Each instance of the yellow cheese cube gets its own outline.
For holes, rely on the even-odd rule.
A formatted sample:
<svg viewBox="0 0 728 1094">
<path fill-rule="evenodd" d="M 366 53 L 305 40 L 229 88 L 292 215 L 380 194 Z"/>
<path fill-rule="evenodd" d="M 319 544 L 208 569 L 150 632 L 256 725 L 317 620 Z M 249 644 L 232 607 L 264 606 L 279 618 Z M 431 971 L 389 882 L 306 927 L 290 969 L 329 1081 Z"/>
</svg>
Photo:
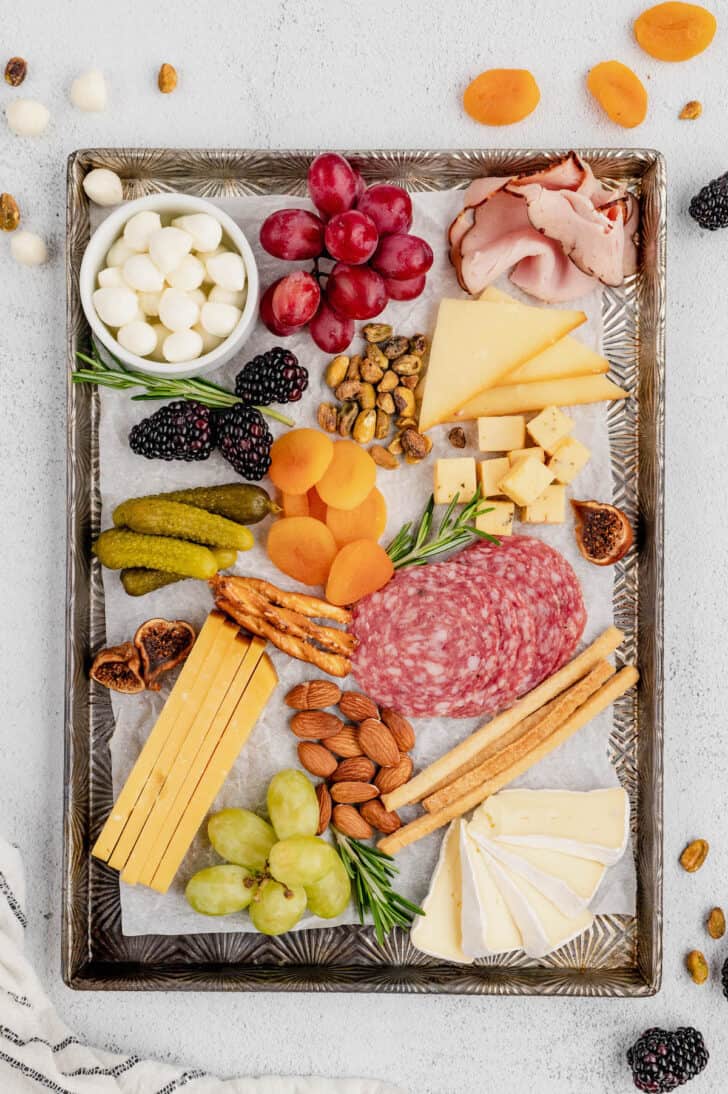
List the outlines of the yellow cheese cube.
<svg viewBox="0 0 728 1094">
<path fill-rule="evenodd" d="M 533 458 L 543 463 L 545 462 L 545 452 L 543 448 L 535 446 L 533 447 L 516 449 L 508 452 L 508 459 L 511 467 L 520 460 L 524 458 Z"/>
<path fill-rule="evenodd" d="M 553 484 L 547 487 L 541 496 L 531 503 L 524 507 L 521 513 L 521 518 L 524 523 L 534 523 L 557 524 L 563 523 L 565 519 L 566 501 L 566 486 Z"/>
<path fill-rule="evenodd" d="M 474 458 L 469 457 L 439 459 L 435 462 L 434 473 L 434 499 L 437 504 L 449 504 L 457 494 L 459 503 L 466 503 L 472 499 L 476 491 L 476 468 Z"/>
<path fill-rule="evenodd" d="M 512 449 L 523 447 L 525 443 L 525 418 L 521 415 L 508 415 L 502 416 L 477 418 L 479 451 L 488 452 L 508 451 Z"/>
<path fill-rule="evenodd" d="M 545 465 L 536 459 L 526 458 L 516 463 L 500 481 L 499 486 L 500 491 L 513 501 L 522 506 L 529 505 L 542 495 L 545 489 L 553 481 L 553 474 Z"/>
<path fill-rule="evenodd" d="M 570 434 L 574 427 L 575 422 L 556 406 L 548 406 L 529 422 L 527 428 L 528 433 L 535 443 L 543 448 L 551 456 L 560 443 Z"/>
<path fill-rule="evenodd" d="M 588 462 L 591 456 L 589 448 L 575 438 L 566 438 L 557 448 L 548 464 L 549 469 L 553 472 L 555 480 L 560 483 L 567 484 L 571 483 L 576 476 Z"/>
<path fill-rule="evenodd" d="M 515 512 L 515 505 L 509 501 L 492 501 L 490 510 L 476 517 L 476 528 L 480 531 L 498 537 L 512 535 Z"/>
<path fill-rule="evenodd" d="M 508 472 L 510 468 L 510 463 L 507 456 L 485 460 L 478 463 L 478 475 L 482 498 L 489 498 L 499 495 L 501 492 L 498 485 L 500 481 Z"/>
</svg>

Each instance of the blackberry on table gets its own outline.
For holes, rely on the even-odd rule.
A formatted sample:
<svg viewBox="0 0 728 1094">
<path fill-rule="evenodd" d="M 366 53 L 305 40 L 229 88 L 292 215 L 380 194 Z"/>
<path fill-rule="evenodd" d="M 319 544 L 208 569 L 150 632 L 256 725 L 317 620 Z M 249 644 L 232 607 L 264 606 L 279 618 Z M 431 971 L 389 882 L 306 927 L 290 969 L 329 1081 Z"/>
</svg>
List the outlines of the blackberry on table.
<svg viewBox="0 0 728 1094">
<path fill-rule="evenodd" d="M 165 405 L 148 417 L 133 426 L 129 434 L 129 443 L 132 451 L 149 459 L 199 461 L 208 459 L 215 446 L 215 423 L 212 411 L 201 404 L 191 401 L 180 400 Z"/>
<path fill-rule="evenodd" d="M 286 403 L 299 401 L 308 384 L 308 372 L 304 367 L 299 365 L 297 357 L 291 352 L 280 347 L 275 347 L 265 353 L 257 356 L 245 365 L 236 378 L 235 392 L 244 403 L 265 406 L 275 403 Z"/>
<path fill-rule="evenodd" d="M 627 1060 L 632 1070 L 635 1087 L 647 1094 L 661 1094 L 672 1091 L 692 1079 L 706 1067 L 709 1056 L 701 1034 L 692 1027 L 682 1027 L 674 1031 L 652 1028 L 643 1033 L 627 1053 Z"/>
<path fill-rule="evenodd" d="M 270 453 L 273 438 L 262 415 L 253 407 L 241 403 L 219 413 L 217 424 L 218 446 L 220 451 L 225 458 L 242 477 L 251 480 L 261 480 L 267 472 L 271 462 Z"/>
<path fill-rule="evenodd" d="M 697 195 L 692 198 L 689 207 L 689 213 L 703 229 L 712 230 L 728 227 L 728 172 L 712 181 L 701 189 Z"/>
</svg>

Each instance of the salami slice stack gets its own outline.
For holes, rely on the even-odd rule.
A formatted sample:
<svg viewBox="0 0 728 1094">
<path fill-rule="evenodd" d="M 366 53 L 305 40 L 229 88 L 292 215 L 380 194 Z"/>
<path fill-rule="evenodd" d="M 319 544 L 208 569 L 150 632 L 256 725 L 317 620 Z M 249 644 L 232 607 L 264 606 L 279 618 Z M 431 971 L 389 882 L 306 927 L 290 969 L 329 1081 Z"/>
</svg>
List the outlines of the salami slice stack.
<svg viewBox="0 0 728 1094">
<path fill-rule="evenodd" d="M 507 707 L 563 665 L 573 654 L 587 622 L 579 581 L 565 557 L 542 541 L 525 535 L 504 538 L 499 546 L 481 540 L 447 561 L 399 571 L 388 585 L 356 605 L 351 629 L 360 642 L 353 659 L 353 672 L 363 691 L 384 706 L 391 706 L 409 716 L 467 717 L 492 714 Z"/>
</svg>

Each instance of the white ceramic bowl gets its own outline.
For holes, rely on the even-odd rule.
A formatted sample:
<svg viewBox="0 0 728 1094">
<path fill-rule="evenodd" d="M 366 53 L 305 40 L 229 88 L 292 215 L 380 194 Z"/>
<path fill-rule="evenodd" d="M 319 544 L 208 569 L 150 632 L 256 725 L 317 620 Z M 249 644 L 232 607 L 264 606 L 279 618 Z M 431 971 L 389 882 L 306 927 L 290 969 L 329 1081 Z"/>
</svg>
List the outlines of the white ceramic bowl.
<svg viewBox="0 0 728 1094">
<path fill-rule="evenodd" d="M 99 226 L 90 239 L 83 257 L 80 272 L 80 295 L 83 309 L 98 344 L 101 355 L 108 364 L 113 364 L 104 350 L 112 354 L 128 368 L 145 374 L 164 377 L 187 378 L 201 375 L 219 368 L 237 353 L 250 335 L 258 315 L 259 279 L 256 261 L 247 238 L 231 217 L 212 204 L 200 198 L 178 194 L 155 194 L 126 203 L 110 214 Z M 233 332 L 212 351 L 191 361 L 176 363 L 162 363 L 132 354 L 118 343 L 111 331 L 98 317 L 93 304 L 93 294 L 97 286 L 98 272 L 105 267 L 108 250 L 122 233 L 125 225 L 132 216 L 144 210 L 159 212 L 164 219 L 192 213 L 206 213 L 215 217 L 223 228 L 223 243 L 241 255 L 246 270 L 247 294 L 241 317 Z"/>
</svg>

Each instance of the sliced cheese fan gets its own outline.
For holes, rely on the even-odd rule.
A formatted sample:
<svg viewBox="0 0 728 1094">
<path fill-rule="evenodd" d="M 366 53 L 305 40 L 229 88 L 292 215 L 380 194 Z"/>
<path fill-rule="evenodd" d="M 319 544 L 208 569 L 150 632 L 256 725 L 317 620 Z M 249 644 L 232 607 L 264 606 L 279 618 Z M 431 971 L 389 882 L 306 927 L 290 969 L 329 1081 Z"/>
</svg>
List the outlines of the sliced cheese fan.
<svg viewBox="0 0 728 1094">
<path fill-rule="evenodd" d="M 439 858 L 431 882 L 429 891 L 423 905 L 424 916 L 416 918 L 411 930 L 411 941 L 416 948 L 431 956 L 456 963 L 471 964 L 473 959 L 463 952 L 461 919 L 462 913 L 462 877 L 460 853 L 460 831 L 465 825 L 464 820 L 456 820 L 448 828 L 442 842 Z"/>
<path fill-rule="evenodd" d="M 460 831 L 460 850 L 462 881 L 461 934 L 463 951 L 468 957 L 476 958 L 519 950 L 522 945 L 521 934 L 488 866 L 486 857 L 477 843 L 470 835 L 466 825 L 462 823 Z"/>
</svg>

